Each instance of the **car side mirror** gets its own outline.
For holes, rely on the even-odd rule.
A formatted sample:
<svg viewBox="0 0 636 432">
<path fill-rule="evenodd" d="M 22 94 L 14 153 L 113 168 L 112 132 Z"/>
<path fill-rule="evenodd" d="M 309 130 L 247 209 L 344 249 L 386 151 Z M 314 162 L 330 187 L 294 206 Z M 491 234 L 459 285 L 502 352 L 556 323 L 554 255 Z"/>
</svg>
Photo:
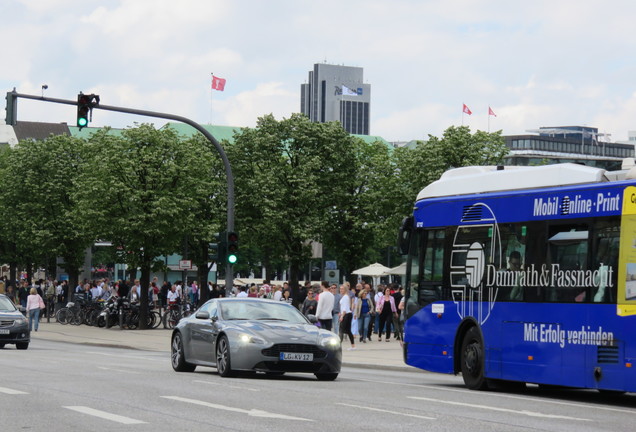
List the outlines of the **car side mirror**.
<svg viewBox="0 0 636 432">
<path fill-rule="evenodd" d="M 211 318 L 209 312 L 205 311 L 200 311 L 196 313 L 195 317 L 198 319 L 206 320 Z"/>
<path fill-rule="evenodd" d="M 316 316 L 312 314 L 308 314 L 307 317 L 308 320 L 313 324 L 317 323 L 318 321 L 317 317 Z"/>
</svg>

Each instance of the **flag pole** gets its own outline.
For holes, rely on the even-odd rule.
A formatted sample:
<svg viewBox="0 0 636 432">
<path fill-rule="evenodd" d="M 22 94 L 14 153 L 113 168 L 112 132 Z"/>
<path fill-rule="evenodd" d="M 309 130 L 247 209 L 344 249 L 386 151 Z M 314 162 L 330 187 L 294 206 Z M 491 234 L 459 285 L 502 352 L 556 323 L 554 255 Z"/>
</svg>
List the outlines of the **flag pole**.
<svg viewBox="0 0 636 432">
<path fill-rule="evenodd" d="M 213 111 L 213 91 L 212 84 L 210 84 L 210 125 L 212 125 Z M 212 79 L 211 83 L 212 83 L 214 78 L 214 74 L 212 72 L 211 75 Z"/>
<path fill-rule="evenodd" d="M 490 116 L 491 118 L 490 113 L 490 104 L 489 106 L 489 111 L 487 116 L 488 118 L 488 133 L 490 133 Z"/>
</svg>

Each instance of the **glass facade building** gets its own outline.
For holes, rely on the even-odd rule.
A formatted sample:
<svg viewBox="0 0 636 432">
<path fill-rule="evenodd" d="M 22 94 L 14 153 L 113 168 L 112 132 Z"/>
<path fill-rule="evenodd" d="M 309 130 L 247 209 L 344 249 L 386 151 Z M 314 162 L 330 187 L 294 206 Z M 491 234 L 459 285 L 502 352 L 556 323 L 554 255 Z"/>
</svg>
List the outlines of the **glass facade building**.
<svg viewBox="0 0 636 432">
<path fill-rule="evenodd" d="M 363 68 L 320 63 L 314 65 L 314 69 L 309 72 L 308 84 L 301 84 L 301 112 L 309 117 L 311 121 L 320 122 L 340 121 L 344 129 L 352 134 L 369 135 L 370 131 L 369 117 L 370 113 L 370 84 L 363 84 Z"/>
</svg>

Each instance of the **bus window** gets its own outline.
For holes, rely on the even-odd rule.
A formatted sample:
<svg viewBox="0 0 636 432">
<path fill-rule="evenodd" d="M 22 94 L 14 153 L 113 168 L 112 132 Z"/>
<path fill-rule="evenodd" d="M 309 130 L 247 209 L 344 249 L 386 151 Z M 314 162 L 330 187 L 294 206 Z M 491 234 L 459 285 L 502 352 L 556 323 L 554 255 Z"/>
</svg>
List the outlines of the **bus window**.
<svg viewBox="0 0 636 432">
<path fill-rule="evenodd" d="M 545 301 L 570 302 L 582 302 L 586 300 L 587 287 L 580 285 L 581 276 L 588 268 L 588 254 L 589 232 L 586 226 L 559 226 L 551 228 L 548 240 L 549 246 L 548 263 L 552 272 L 556 272 L 564 277 L 553 276 L 554 283 L 547 290 Z"/>
<path fill-rule="evenodd" d="M 617 277 L 620 229 L 620 221 L 617 217 L 609 220 L 597 223 L 594 227 L 593 242 L 593 260 L 591 266 L 591 270 L 598 270 L 593 281 L 593 285 L 588 293 L 588 300 L 597 303 L 615 303 L 617 298 Z"/>
</svg>

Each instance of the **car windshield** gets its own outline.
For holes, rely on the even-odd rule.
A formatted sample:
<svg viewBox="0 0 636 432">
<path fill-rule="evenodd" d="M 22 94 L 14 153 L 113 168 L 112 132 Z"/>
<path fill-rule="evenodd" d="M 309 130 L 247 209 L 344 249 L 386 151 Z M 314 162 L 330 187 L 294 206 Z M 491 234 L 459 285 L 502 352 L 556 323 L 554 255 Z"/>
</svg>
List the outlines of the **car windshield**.
<svg viewBox="0 0 636 432">
<path fill-rule="evenodd" d="M 16 309 L 13 303 L 6 297 L 0 297 L 0 312 L 12 312 L 16 310 Z"/>
<path fill-rule="evenodd" d="M 226 301 L 220 303 L 221 316 L 225 320 L 269 320 L 284 321 L 299 324 L 308 324 L 307 319 L 296 309 L 285 303 L 276 303 L 251 301 Z"/>
</svg>

